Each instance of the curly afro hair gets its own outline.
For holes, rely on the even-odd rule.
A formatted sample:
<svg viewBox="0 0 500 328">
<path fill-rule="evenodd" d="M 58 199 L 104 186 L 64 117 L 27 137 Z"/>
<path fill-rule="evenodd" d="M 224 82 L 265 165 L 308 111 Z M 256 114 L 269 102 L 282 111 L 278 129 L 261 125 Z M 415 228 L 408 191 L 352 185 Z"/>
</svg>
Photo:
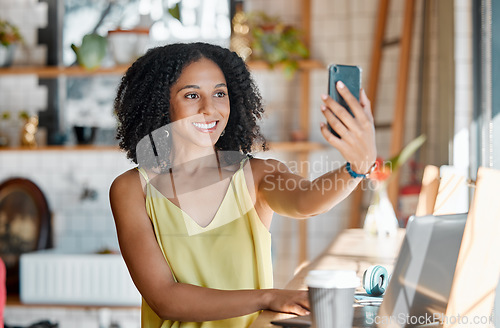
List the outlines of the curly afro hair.
<svg viewBox="0 0 500 328">
<path fill-rule="evenodd" d="M 169 151 L 158 153 L 152 136 L 154 134 L 157 149 L 159 147 L 155 131 L 171 123 L 170 114 L 170 89 L 177 80 L 186 66 L 203 58 L 209 59 L 218 65 L 225 76 L 230 103 L 230 114 L 224 135 L 220 137 L 215 146 L 216 150 L 237 151 L 248 156 L 254 150 L 267 150 L 266 142 L 260 131 L 257 120 L 262 118 L 263 111 L 262 98 L 243 60 L 235 53 L 225 48 L 215 45 L 204 43 L 177 43 L 150 49 L 129 68 L 121 80 L 114 103 L 114 109 L 118 119 L 117 137 L 120 148 L 127 152 L 127 157 L 135 162 L 148 167 L 155 167 L 157 163 L 168 162 Z M 141 140 L 150 140 L 153 147 L 154 157 L 149 154 L 141 154 L 138 145 Z M 156 157 L 154 162 L 142 159 Z M 163 147 L 169 144 L 164 140 Z"/>
</svg>

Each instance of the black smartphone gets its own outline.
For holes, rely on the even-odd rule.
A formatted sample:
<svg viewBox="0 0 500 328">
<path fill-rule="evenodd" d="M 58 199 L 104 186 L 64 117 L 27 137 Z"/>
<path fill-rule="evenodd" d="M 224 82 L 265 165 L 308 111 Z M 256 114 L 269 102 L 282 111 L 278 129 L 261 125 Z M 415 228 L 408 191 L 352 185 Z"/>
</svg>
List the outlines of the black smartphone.
<svg viewBox="0 0 500 328">
<path fill-rule="evenodd" d="M 362 71 L 361 67 L 349 65 L 331 64 L 328 69 L 329 78 L 328 83 L 328 92 L 329 96 L 341 105 L 354 117 L 354 114 L 337 90 L 336 85 L 337 81 L 342 81 L 349 90 L 356 98 L 359 102 L 359 96 L 361 87 Z M 340 136 L 328 125 L 329 129 L 335 136 L 340 138 Z"/>
</svg>

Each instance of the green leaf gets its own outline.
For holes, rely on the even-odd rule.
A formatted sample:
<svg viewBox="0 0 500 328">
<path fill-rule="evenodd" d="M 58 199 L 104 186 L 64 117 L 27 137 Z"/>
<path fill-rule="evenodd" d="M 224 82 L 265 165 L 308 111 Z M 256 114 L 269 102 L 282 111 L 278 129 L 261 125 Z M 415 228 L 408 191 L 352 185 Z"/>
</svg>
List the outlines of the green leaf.
<svg viewBox="0 0 500 328">
<path fill-rule="evenodd" d="M 298 69 L 298 63 L 295 61 L 287 60 L 285 61 L 284 62 L 284 68 L 283 68 L 286 79 L 291 80 Z"/>
<path fill-rule="evenodd" d="M 10 119 L 11 115 L 12 114 L 8 111 L 4 111 L 2 114 L 1 118 L 4 120 L 6 120 Z"/>
<path fill-rule="evenodd" d="M 20 119 L 29 119 L 30 116 L 29 115 L 27 111 L 23 110 L 21 111 L 20 111 L 18 115 Z"/>
<path fill-rule="evenodd" d="M 424 135 L 420 135 L 420 136 L 411 141 L 411 142 L 404 147 L 400 153 L 389 160 L 390 163 L 392 163 L 392 168 L 394 172 L 409 159 L 423 144 L 426 140 L 426 136 Z"/>
<path fill-rule="evenodd" d="M 180 15 L 180 5 L 179 7 L 180 2 L 179 2 L 173 7 L 168 9 L 169 14 L 174 18 L 181 22 Z"/>
</svg>

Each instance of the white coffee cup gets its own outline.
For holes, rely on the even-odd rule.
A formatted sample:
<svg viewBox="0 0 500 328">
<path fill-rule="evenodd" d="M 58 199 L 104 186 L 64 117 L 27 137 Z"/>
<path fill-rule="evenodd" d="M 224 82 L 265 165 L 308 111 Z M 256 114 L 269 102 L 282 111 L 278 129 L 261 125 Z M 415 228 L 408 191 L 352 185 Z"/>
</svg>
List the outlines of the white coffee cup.
<svg viewBox="0 0 500 328">
<path fill-rule="evenodd" d="M 343 328 L 352 326 L 354 308 L 353 310 L 354 294 L 355 288 L 359 286 L 360 280 L 356 275 L 356 271 L 346 270 L 311 270 L 307 276 L 305 282 L 309 290 L 309 297 L 313 327 L 318 328 Z"/>
</svg>

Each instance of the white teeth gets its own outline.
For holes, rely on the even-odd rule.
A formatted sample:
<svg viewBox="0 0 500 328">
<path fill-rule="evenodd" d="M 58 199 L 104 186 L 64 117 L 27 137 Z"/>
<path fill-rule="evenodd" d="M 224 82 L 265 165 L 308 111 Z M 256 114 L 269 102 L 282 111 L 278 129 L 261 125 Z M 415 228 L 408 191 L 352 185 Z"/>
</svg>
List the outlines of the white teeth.
<svg viewBox="0 0 500 328">
<path fill-rule="evenodd" d="M 204 129 L 210 129 L 214 127 L 215 127 L 216 123 L 215 120 L 214 122 L 206 124 L 207 123 L 203 123 L 193 122 L 193 125 L 197 127 L 197 128 Z"/>
</svg>

